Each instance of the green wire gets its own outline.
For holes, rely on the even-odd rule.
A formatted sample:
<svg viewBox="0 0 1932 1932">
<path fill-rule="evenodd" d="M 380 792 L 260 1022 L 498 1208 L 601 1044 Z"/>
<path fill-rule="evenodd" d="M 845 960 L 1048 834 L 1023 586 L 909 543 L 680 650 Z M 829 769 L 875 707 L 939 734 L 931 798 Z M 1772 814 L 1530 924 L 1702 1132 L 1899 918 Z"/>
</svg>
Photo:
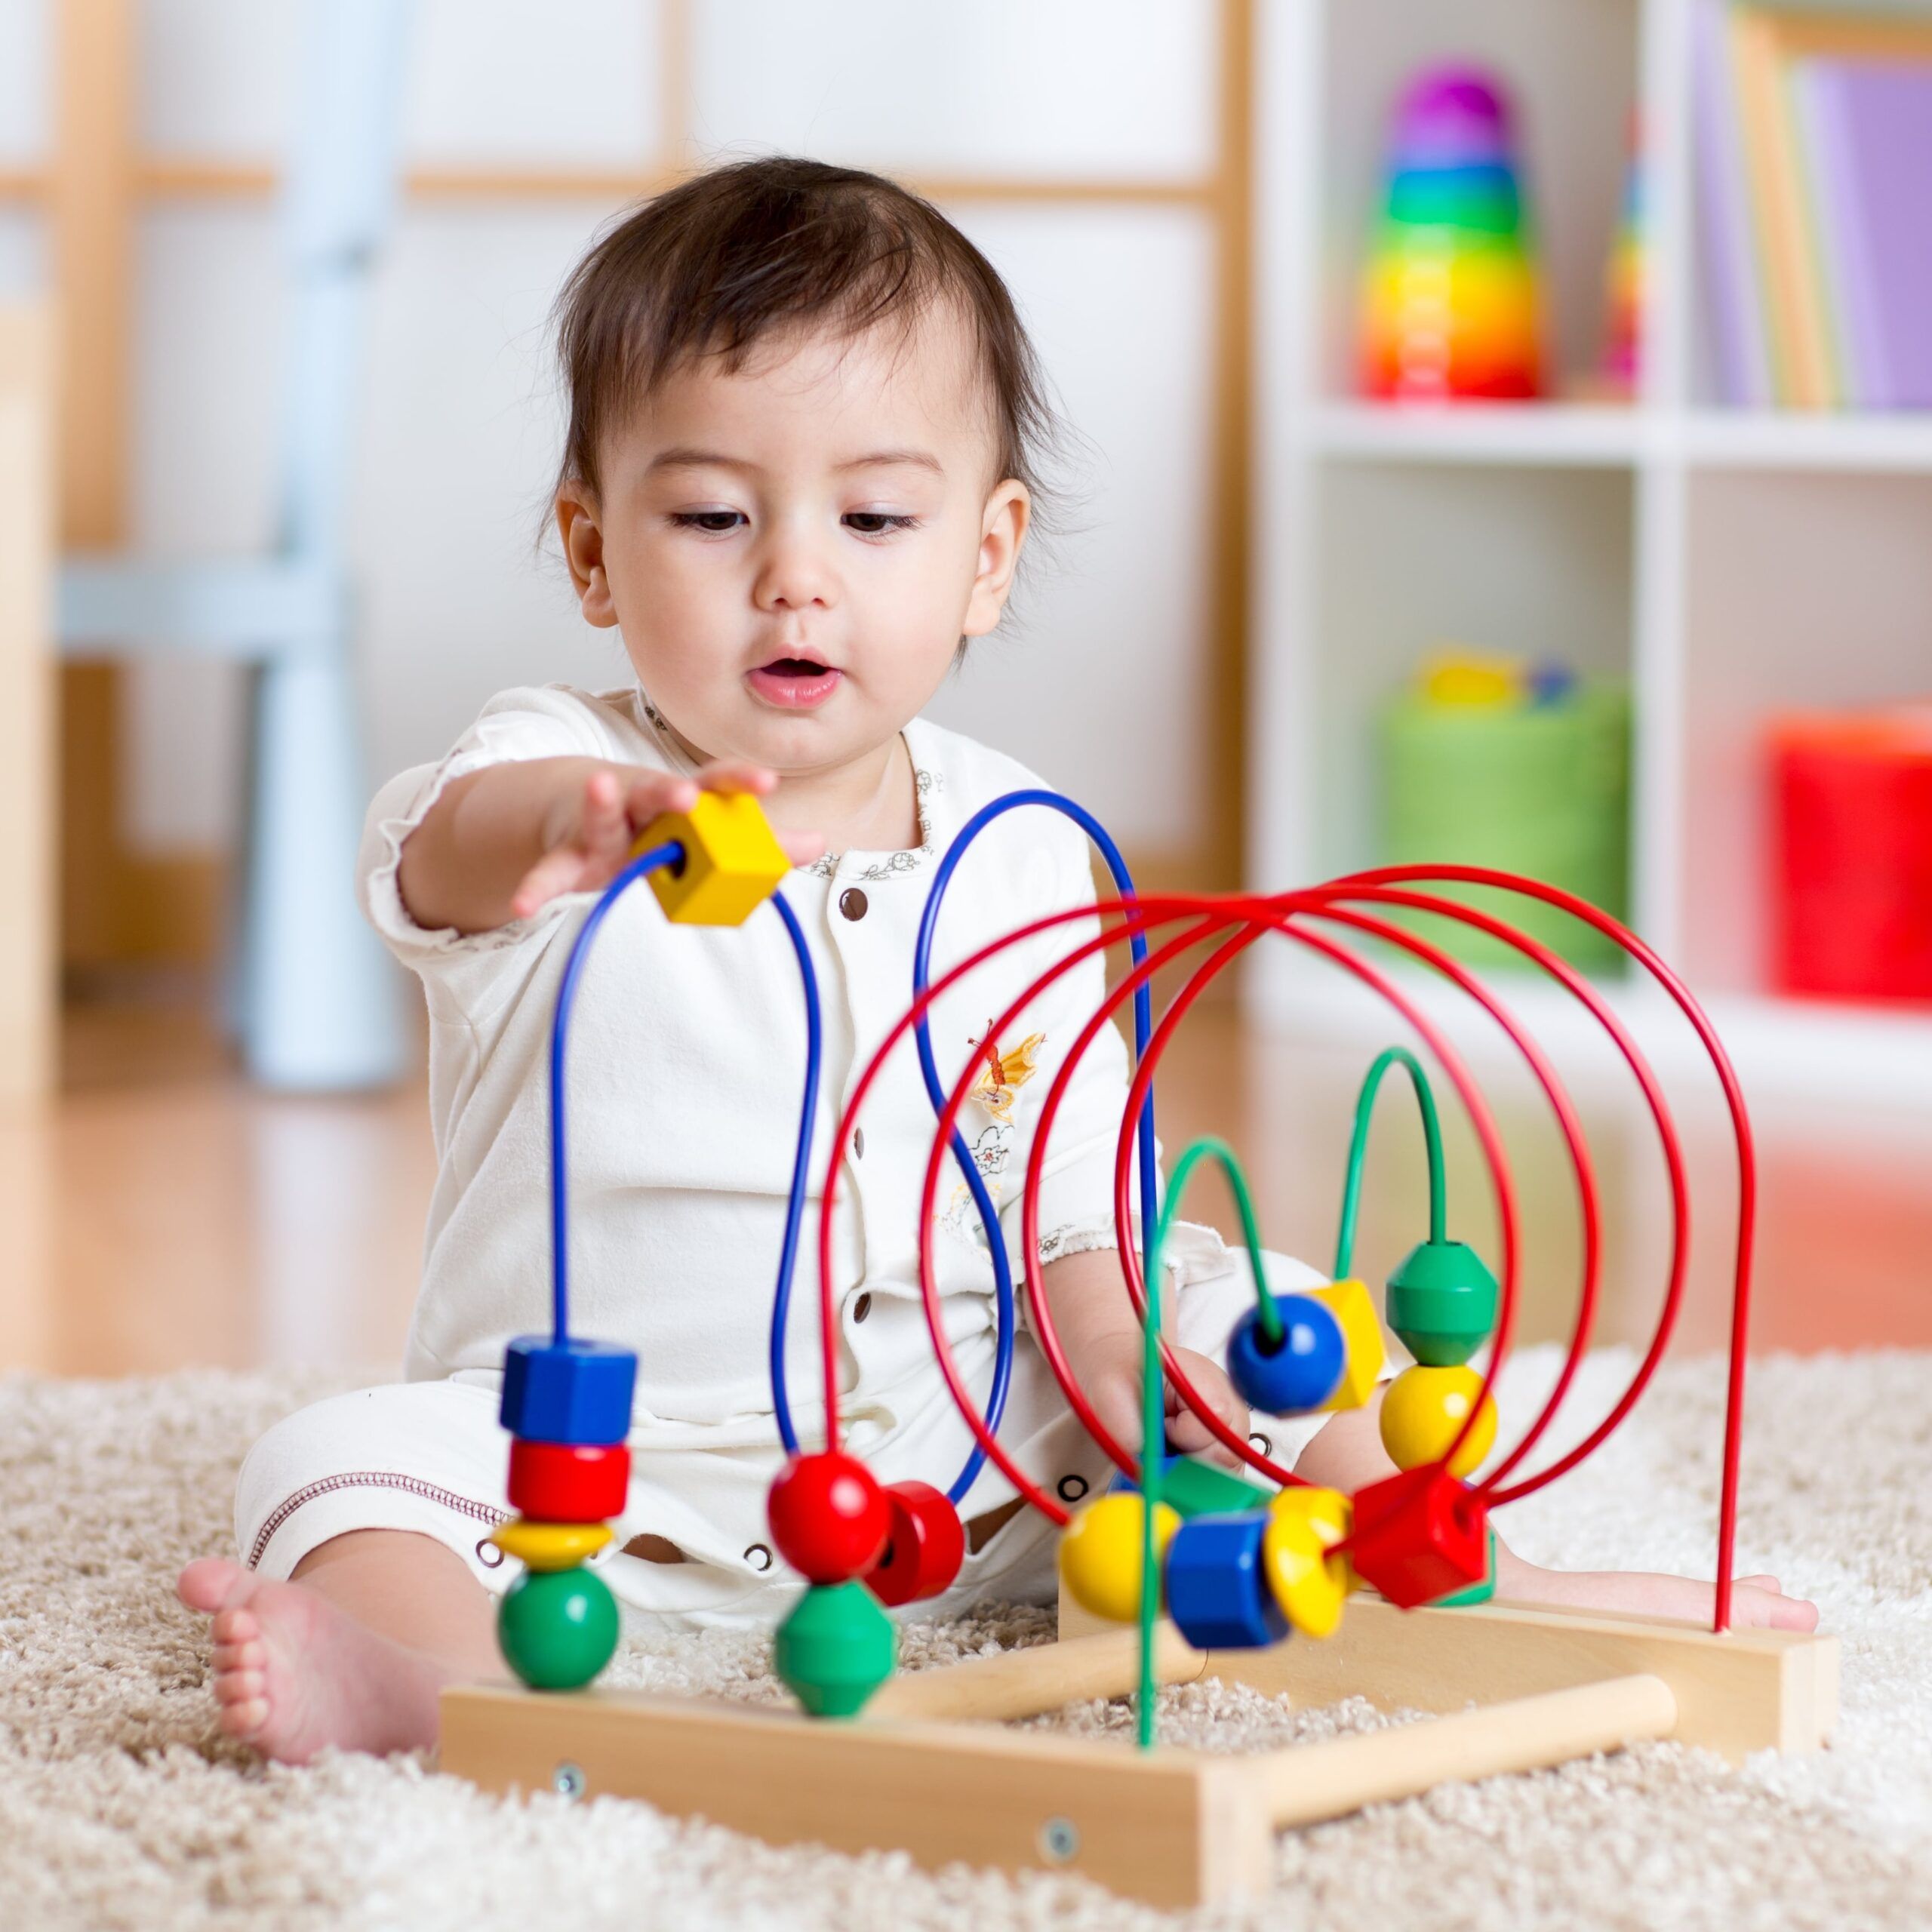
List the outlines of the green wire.
<svg viewBox="0 0 1932 1932">
<path fill-rule="evenodd" d="M 1429 1180 L 1429 1241 L 1438 1245 L 1445 1239 L 1446 1190 L 1441 1132 L 1436 1105 L 1429 1079 L 1415 1055 L 1404 1047 L 1394 1046 L 1380 1054 L 1370 1069 L 1359 1094 L 1347 1166 L 1333 1278 L 1339 1281 L 1351 1276 L 1362 1174 L 1374 1106 L 1382 1079 L 1391 1066 L 1400 1063 L 1409 1075 L 1420 1108 L 1426 1144 Z"/>
<path fill-rule="evenodd" d="M 1260 1324 L 1268 1342 L 1278 1347 L 1285 1335 L 1279 1311 L 1266 1284 L 1257 1221 L 1247 1181 L 1231 1146 L 1217 1137 L 1206 1136 L 1189 1145 L 1178 1158 L 1146 1252 L 1147 1312 L 1143 1329 L 1141 1491 L 1143 1502 L 1140 1613 L 1140 1680 L 1137 1707 L 1137 1739 L 1140 1748 L 1150 1748 L 1155 1740 L 1154 1633 L 1160 1584 L 1155 1525 L 1163 1480 L 1164 1411 L 1160 1360 L 1160 1291 L 1162 1251 L 1192 1171 L 1204 1158 L 1212 1157 L 1223 1168 L 1235 1200 L 1257 1296 Z"/>
</svg>

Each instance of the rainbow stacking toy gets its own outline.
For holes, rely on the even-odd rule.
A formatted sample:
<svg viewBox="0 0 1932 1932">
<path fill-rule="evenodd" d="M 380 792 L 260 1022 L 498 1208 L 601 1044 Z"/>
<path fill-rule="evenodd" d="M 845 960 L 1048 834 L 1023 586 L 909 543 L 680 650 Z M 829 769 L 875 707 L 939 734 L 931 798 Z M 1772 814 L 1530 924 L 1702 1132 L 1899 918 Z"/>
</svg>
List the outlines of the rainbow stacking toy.
<svg viewBox="0 0 1932 1932">
<path fill-rule="evenodd" d="M 1137 895 L 1117 847 L 1092 815 L 1058 793 L 1030 789 L 996 798 L 967 821 L 934 870 L 901 1013 L 848 1085 L 829 1147 L 813 1146 L 823 1041 L 811 950 L 783 890 L 788 866 L 755 800 L 715 797 L 657 823 L 579 927 L 560 982 L 552 1038 L 552 1323 L 508 1348 L 503 1401 L 514 1518 L 494 1540 L 525 1567 L 500 1605 L 501 1649 L 521 1684 L 451 1684 L 441 1693 L 441 1767 L 494 1790 L 629 1797 L 778 1841 L 904 1851 L 919 1863 L 1069 1870 L 1158 1905 L 1188 1905 L 1266 1888 L 1275 1868 L 1272 1834 L 1445 1783 L 1560 1764 L 1637 1740 L 1670 1737 L 1729 1755 L 1821 1743 L 1835 1711 L 1837 1647 L 1831 1637 L 1730 1627 L 1755 1197 L 1755 1155 L 1741 1089 L 1713 1030 L 1683 984 L 1638 937 L 1586 901 L 1533 880 L 1472 866 L 1395 866 L 1281 894 Z M 596 1570 L 625 1509 L 633 1356 L 571 1329 L 566 1062 L 574 994 L 608 909 L 645 877 L 669 919 L 728 926 L 777 918 L 786 932 L 803 992 L 798 1139 L 766 1335 L 779 1463 L 768 1499 L 771 1541 L 801 1585 L 774 1637 L 774 1667 L 797 1708 L 588 1689 L 618 1641 L 617 1606 Z M 1695 1029 L 1730 1115 L 1739 1183 L 1711 1626 L 1498 1603 L 1492 1515 L 1561 1479 L 1606 1441 L 1635 1406 L 1666 1346 L 1688 1280 L 1690 1187 L 1676 1126 L 1642 1050 L 1595 985 L 1531 934 L 1441 891 L 1472 885 L 1567 912 L 1614 943 Z M 1369 1065 L 1356 1103 L 1330 1284 L 1287 1294 L 1268 1286 L 1254 1204 L 1233 1149 L 1211 1135 L 1181 1152 L 1162 1200 L 1155 1166 L 1154 1076 L 1182 1021 L 1217 977 L 1263 940 L 1296 945 L 1374 991 L 1427 1051 L 1393 1045 Z M 1161 1255 L 1192 1173 L 1211 1160 L 1234 1189 L 1255 1292 L 1226 1340 L 1226 1371 L 1249 1404 L 1269 1415 L 1359 1408 L 1374 1401 L 1385 1363 L 1383 1326 L 1353 1258 L 1362 1176 L 1378 1092 L 1397 1069 L 1413 1091 L 1430 1180 L 1428 1230 L 1386 1281 L 1386 1322 L 1414 1360 L 1387 1384 L 1378 1420 L 1395 1474 L 1349 1493 L 1311 1484 L 1204 1403 L 1161 1331 Z M 974 1445 L 951 1480 L 881 1481 L 842 1419 L 835 1232 L 857 1121 L 889 1055 L 915 1050 L 936 1119 L 918 1209 L 921 1293 L 934 1358 Z M 988 1228 L 998 1212 L 958 1125 L 982 1069 L 942 1078 L 926 1023 L 934 1000 L 1011 947 L 1057 934 L 1057 958 L 988 1027 L 999 1038 L 1047 987 L 1112 943 L 1133 961 L 1044 1081 L 1023 1187 L 1019 1260 L 990 1244 L 997 1351 L 984 1389 L 955 1361 L 934 1261 L 942 1179 L 956 1164 Z M 1657 1331 L 1620 1398 L 1586 1430 L 1551 1433 L 1590 1341 L 1601 1287 L 1602 1215 L 1591 1150 L 1557 1066 L 1484 981 L 1393 916 L 1420 912 L 1486 933 L 1577 1004 L 1620 1054 L 1655 1131 L 1672 1213 Z M 1130 1007 L 1136 1054 L 1113 1158 L 1121 1294 L 1143 1324 L 1142 1417 L 1136 1441 L 1110 1435 L 1062 1349 L 1041 1280 L 1041 1185 L 1069 1079 L 1115 1011 Z M 1545 1098 L 1573 1180 L 1583 1238 L 1574 1325 L 1563 1367 L 1536 1416 L 1503 1444 L 1491 1387 L 1510 1349 L 1522 1275 L 1516 1190 L 1498 1126 L 1449 1032 L 1387 962 L 1403 952 L 1503 1032 Z M 892 1609 L 937 1597 L 961 1571 L 961 1508 L 986 1464 L 1060 1531 L 1060 1641 L 901 1672 Z M 1015 810 L 1060 811 L 1082 826 L 1108 863 L 1118 895 L 1035 920 L 928 977 L 946 884 L 977 833 Z M 1357 1696 L 1430 1718 L 1243 1757 L 1198 1753 L 1158 1741 L 1159 1686 L 1213 1681 L 1315 1706 Z M 1032 1337 L 1073 1414 L 1118 1471 L 1109 1488 L 1077 1509 L 1044 1488 L 999 1435 L 1024 1289 Z M 1433 1079 L 1444 1077 L 1478 1140 L 1497 1227 L 1494 1266 L 1454 1234 Z M 794 1417 L 784 1346 L 814 1171 L 819 1385 L 823 1414 L 806 1439 Z M 1081 1699 L 1137 1696 L 1140 1746 L 1004 1725 Z M 1169 1387 L 1245 1469 L 1156 1454 Z M 1155 1023 L 1149 983 L 1164 967 L 1188 975 Z"/>
<path fill-rule="evenodd" d="M 1538 272 L 1530 253 L 1508 101 L 1499 84 L 1476 69 L 1454 67 L 1428 70 L 1408 88 L 1395 115 L 1385 208 L 1367 268 L 1361 379 L 1369 395 L 1398 400 L 1524 399 L 1541 392 L 1540 303 Z"/>
</svg>

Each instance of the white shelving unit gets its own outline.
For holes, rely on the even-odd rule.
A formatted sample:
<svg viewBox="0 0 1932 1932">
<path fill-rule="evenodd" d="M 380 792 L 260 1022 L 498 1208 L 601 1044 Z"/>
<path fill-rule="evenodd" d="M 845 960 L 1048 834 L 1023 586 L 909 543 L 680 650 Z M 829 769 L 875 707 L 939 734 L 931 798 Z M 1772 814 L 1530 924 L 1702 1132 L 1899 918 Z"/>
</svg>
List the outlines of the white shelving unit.
<svg viewBox="0 0 1932 1932">
<path fill-rule="evenodd" d="M 1628 679 L 1635 697 L 1632 921 L 1685 976 L 1724 1032 L 1751 1091 L 1932 1112 L 1932 1014 L 1836 1008 L 1776 997 L 1766 983 L 1764 934 L 1768 801 L 1760 754 L 1764 724 L 1783 709 L 1860 704 L 1932 692 L 1932 417 L 1740 413 L 1718 408 L 1698 347 L 1687 0 L 1280 0 L 1260 11 L 1258 221 L 1260 383 L 1250 754 L 1251 880 L 1258 888 L 1331 875 L 1374 861 L 1371 733 L 1374 711 L 1429 647 L 1447 641 L 1554 657 Z M 1407 411 L 1355 400 L 1349 360 L 1357 277 L 1377 200 L 1387 113 L 1403 81 L 1425 61 L 1469 57 L 1497 69 L 1512 86 L 1550 300 L 1552 365 L 1573 381 L 1594 368 L 1632 108 L 1646 130 L 1647 304 L 1642 392 L 1629 405 L 1577 401 Z M 1257 949 L 1244 988 L 1251 1013 L 1290 1037 L 1322 1041 L 1390 1026 L 1350 989 L 1277 946 Z M 1616 998 L 1663 1062 L 1688 1035 L 1655 1003 L 1623 986 Z M 1529 986 L 1526 1017 L 1561 1028 L 1567 1002 Z"/>
</svg>

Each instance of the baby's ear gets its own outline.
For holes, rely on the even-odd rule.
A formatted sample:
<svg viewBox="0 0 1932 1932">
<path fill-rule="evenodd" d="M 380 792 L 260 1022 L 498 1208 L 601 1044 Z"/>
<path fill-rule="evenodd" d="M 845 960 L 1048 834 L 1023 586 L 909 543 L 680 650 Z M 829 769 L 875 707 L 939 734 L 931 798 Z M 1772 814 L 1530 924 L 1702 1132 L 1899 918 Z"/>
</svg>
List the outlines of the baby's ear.
<svg viewBox="0 0 1932 1932">
<path fill-rule="evenodd" d="M 603 541 L 595 497 L 586 485 L 577 481 L 560 484 L 555 500 L 555 512 L 561 545 L 586 621 L 600 628 L 615 626 L 617 618 L 605 568 Z"/>
<path fill-rule="evenodd" d="M 1016 478 L 1008 478 L 997 485 L 989 496 L 983 519 L 983 532 L 971 594 L 962 629 L 968 638 L 991 632 L 998 623 L 1011 590 L 1030 518 L 1031 499 L 1026 485 Z"/>
</svg>

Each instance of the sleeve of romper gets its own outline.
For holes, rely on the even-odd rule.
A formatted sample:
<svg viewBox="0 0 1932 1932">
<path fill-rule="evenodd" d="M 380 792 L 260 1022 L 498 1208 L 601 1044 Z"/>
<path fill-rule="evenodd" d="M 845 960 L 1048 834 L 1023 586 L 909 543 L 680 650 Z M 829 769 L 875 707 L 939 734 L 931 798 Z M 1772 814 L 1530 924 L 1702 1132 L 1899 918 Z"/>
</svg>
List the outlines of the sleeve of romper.
<svg viewBox="0 0 1932 1932">
<path fill-rule="evenodd" d="M 1096 1034 L 1071 1076 L 1056 1118 L 1042 1170 L 1039 1211 L 1039 1256 L 1043 1266 L 1065 1257 L 1118 1246 L 1114 1204 L 1114 1171 L 1121 1126 L 1128 1103 L 1133 1062 L 1120 1026 L 1109 1023 Z M 1057 1042 L 1050 1037 L 1038 1074 L 1024 1091 L 1029 1128 L 1021 1157 L 1031 1159 L 1033 1132 L 1045 1094 L 1078 1035 L 1106 996 L 1105 955 L 1096 952 L 1069 972 L 1056 986 L 1044 1026 L 1060 1032 Z M 1226 1270 L 1230 1260 L 1220 1234 L 1210 1227 L 1178 1220 L 1171 1229 L 1164 1257 L 1174 1287 Z M 1068 821 L 1060 875 L 1062 906 L 1096 903 L 1092 865 L 1084 834 Z M 1024 1167 L 1021 1166 L 1001 1216 L 1007 1245 L 1017 1266 L 1021 1253 Z M 1071 952 L 1095 934 L 1097 921 L 1073 921 L 1055 931 L 1055 952 Z M 1140 1241 L 1138 1179 L 1134 1182 L 1135 1240 Z M 1164 1198 L 1156 1141 L 1156 1198 Z M 1131 1029 L 1131 1004 L 1116 1010 Z"/>
<path fill-rule="evenodd" d="M 390 952 L 422 979 L 433 1011 L 444 1001 L 469 1014 L 494 1003 L 489 992 L 509 962 L 555 928 L 576 903 L 571 894 L 554 899 L 534 915 L 484 932 L 465 934 L 453 928 L 428 928 L 415 921 L 402 897 L 398 878 L 402 845 L 453 781 L 472 771 L 508 761 L 570 756 L 612 757 L 617 752 L 589 700 L 566 687 L 515 689 L 494 697 L 441 761 L 404 771 L 379 790 L 367 814 L 358 864 L 358 894 L 363 909 Z"/>
</svg>

